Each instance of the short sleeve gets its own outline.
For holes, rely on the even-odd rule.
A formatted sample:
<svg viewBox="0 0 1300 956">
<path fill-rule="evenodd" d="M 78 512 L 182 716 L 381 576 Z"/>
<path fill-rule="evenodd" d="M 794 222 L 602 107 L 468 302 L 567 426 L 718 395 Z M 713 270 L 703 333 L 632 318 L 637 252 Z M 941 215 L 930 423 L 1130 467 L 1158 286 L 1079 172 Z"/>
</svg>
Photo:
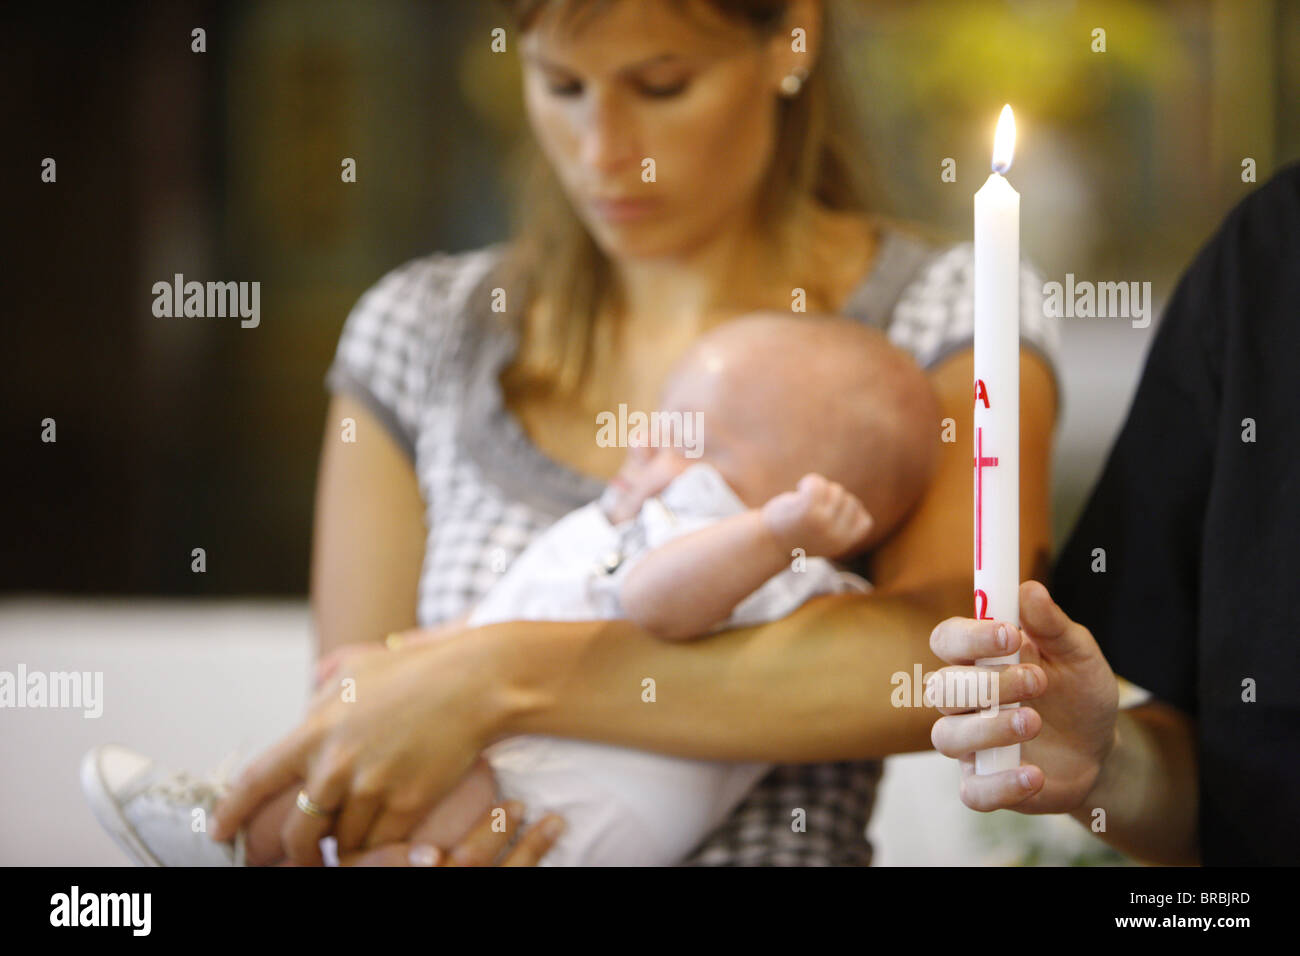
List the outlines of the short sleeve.
<svg viewBox="0 0 1300 956">
<path fill-rule="evenodd" d="M 933 367 L 949 356 L 971 346 L 974 339 L 973 311 L 974 299 L 974 251 L 972 243 L 960 243 L 941 253 L 928 263 L 902 292 L 888 327 L 889 338 L 896 345 L 910 352 L 922 368 Z M 1020 302 L 1021 345 L 1043 356 L 1056 382 L 1059 397 L 1060 319 L 1045 313 L 1042 275 L 1030 264 L 1021 260 Z"/>
<path fill-rule="evenodd" d="M 461 255 L 438 253 L 411 261 L 390 272 L 360 297 L 345 322 L 334 358 L 324 380 L 330 393 L 346 394 L 359 400 L 383 425 L 409 457 L 413 458 L 419 418 L 427 396 L 431 361 L 451 323 L 458 275 L 465 270 Z"/>
</svg>

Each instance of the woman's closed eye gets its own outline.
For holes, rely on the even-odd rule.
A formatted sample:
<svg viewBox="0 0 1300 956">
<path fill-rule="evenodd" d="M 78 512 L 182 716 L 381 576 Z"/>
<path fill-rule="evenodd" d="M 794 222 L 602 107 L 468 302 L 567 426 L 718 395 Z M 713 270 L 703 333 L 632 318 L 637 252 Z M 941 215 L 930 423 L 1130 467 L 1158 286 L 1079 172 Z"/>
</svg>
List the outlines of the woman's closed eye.
<svg viewBox="0 0 1300 956">
<path fill-rule="evenodd" d="M 668 98 L 677 96 L 684 92 L 689 85 L 689 80 L 683 79 L 666 84 L 639 84 L 639 90 L 642 95 L 651 98 Z"/>
<path fill-rule="evenodd" d="M 690 84 L 690 77 L 683 77 L 628 78 L 629 87 L 647 99 L 668 99 L 682 94 Z M 552 74 L 546 83 L 546 88 L 555 96 L 580 96 L 584 87 L 579 79 Z"/>
<path fill-rule="evenodd" d="M 687 78 L 665 83 L 653 83 L 641 81 L 633 83 L 634 89 L 642 96 L 648 99 L 665 99 L 674 97 L 684 93 L 690 84 L 690 80 Z M 580 81 L 572 80 L 561 81 L 553 80 L 546 84 L 551 95 L 566 97 L 576 97 L 582 93 L 583 85 Z"/>
</svg>

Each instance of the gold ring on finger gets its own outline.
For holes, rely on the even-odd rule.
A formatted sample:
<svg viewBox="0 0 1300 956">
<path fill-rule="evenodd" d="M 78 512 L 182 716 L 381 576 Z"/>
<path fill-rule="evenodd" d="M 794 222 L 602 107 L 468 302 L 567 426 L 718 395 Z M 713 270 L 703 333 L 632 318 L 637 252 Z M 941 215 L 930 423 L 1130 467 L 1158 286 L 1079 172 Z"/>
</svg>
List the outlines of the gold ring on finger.
<svg viewBox="0 0 1300 956">
<path fill-rule="evenodd" d="M 311 801 L 304 788 L 298 792 L 296 799 L 296 806 L 298 810 L 310 816 L 323 819 L 328 819 L 331 815 L 326 809 Z"/>
</svg>

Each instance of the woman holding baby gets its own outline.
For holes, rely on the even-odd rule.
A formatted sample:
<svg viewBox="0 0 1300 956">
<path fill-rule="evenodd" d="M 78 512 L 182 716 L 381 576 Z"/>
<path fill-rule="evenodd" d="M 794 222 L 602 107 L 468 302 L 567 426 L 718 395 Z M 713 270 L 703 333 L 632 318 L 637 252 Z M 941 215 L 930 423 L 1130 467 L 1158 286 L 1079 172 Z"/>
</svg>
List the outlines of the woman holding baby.
<svg viewBox="0 0 1300 956">
<path fill-rule="evenodd" d="M 421 258 L 390 273 L 362 298 L 348 320 L 329 379 L 332 392 L 319 484 L 311 601 L 328 677 L 303 724 L 250 767 L 220 810 L 217 838 L 246 828 L 252 861 L 318 863 L 320 838 L 333 835 L 344 862 L 455 861 L 463 864 L 534 863 L 556 839 L 557 818 L 546 814 L 508 851 L 521 826 L 551 808 L 508 804 L 473 821 L 427 829 L 429 814 L 450 795 L 479 786 L 493 803 L 490 757 L 516 738 L 604 753 L 760 767 L 677 862 L 700 864 L 856 865 L 871 861 L 865 834 L 882 756 L 929 747 L 933 713 L 892 707 L 890 675 L 935 666 L 927 641 L 937 621 L 970 611 L 970 441 L 942 442 L 942 420 L 969 421 L 972 383 L 970 246 L 934 247 L 873 215 L 859 178 L 865 161 L 851 150 L 833 20 L 820 0 L 510 0 L 511 38 L 522 63 L 525 105 L 537 152 L 512 239 L 480 250 Z M 666 507 L 643 527 L 674 527 L 708 494 L 733 509 L 726 521 L 673 541 L 682 562 L 645 571 L 629 608 L 686 607 L 659 631 L 655 614 L 476 623 L 472 615 L 529 545 L 597 500 L 611 506 L 582 537 L 640 525 L 629 517 Z M 1041 287 L 1026 269 L 1022 364 L 1022 566 L 1032 578 L 1048 556 L 1048 460 L 1055 413 L 1055 329 L 1030 299 Z M 818 540 L 826 558 L 859 552 L 851 566 L 871 588 L 827 586 L 745 617 L 747 593 L 736 592 L 705 614 L 712 585 L 681 604 L 663 599 L 700 580 L 719 555 L 735 555 L 732 580 L 781 581 L 799 542 Z M 684 410 L 704 408 L 704 460 L 726 481 L 674 492 L 694 464 L 675 451 L 608 448 L 595 441 L 597 414 L 620 407 L 657 410 L 673 395 Z M 741 347 L 717 330 L 738 317 L 762 311 L 817 325 L 794 304 L 852 319 L 881 342 L 857 364 L 840 360 L 848 346 L 831 335 L 791 336 L 786 366 L 771 351 L 786 326 Z M 858 424 L 878 430 L 856 450 L 841 437 Z M 343 418 L 356 420 L 358 443 L 336 440 Z M 637 548 L 621 537 L 613 551 L 615 568 Z M 339 679 L 355 679 L 355 701 L 340 700 Z"/>
</svg>

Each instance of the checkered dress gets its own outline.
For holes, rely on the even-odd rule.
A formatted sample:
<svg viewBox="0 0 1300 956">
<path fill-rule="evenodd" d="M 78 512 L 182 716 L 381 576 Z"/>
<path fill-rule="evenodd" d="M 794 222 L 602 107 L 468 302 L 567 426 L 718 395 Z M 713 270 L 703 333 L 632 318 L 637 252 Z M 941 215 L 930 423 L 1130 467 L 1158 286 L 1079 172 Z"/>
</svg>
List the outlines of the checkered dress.
<svg viewBox="0 0 1300 956">
<path fill-rule="evenodd" d="M 492 288 L 505 285 L 494 273 L 504 247 L 501 243 L 468 252 L 425 256 L 395 269 L 363 295 L 347 319 L 326 382 L 331 391 L 345 393 L 363 402 L 412 459 L 425 505 L 428 534 L 419 590 L 418 622 L 427 627 L 462 614 L 479 599 L 534 537 L 560 516 L 600 495 L 601 483 L 551 459 L 535 446 L 505 407 L 497 377 L 516 349 L 517 335 L 490 306 Z M 776 767 L 687 862 L 694 865 L 867 865 L 872 855 L 865 833 L 881 768 L 879 762 L 859 761 Z M 967 243 L 939 251 L 897 231 L 884 229 L 871 273 L 845 304 L 844 313 L 881 328 L 925 368 L 970 345 L 973 331 L 972 248 Z M 1027 266 L 1022 273 L 1022 343 L 1042 353 L 1056 369 L 1058 326 L 1042 312 L 1042 280 Z M 792 827 L 797 808 L 803 810 L 804 827 Z"/>
</svg>

